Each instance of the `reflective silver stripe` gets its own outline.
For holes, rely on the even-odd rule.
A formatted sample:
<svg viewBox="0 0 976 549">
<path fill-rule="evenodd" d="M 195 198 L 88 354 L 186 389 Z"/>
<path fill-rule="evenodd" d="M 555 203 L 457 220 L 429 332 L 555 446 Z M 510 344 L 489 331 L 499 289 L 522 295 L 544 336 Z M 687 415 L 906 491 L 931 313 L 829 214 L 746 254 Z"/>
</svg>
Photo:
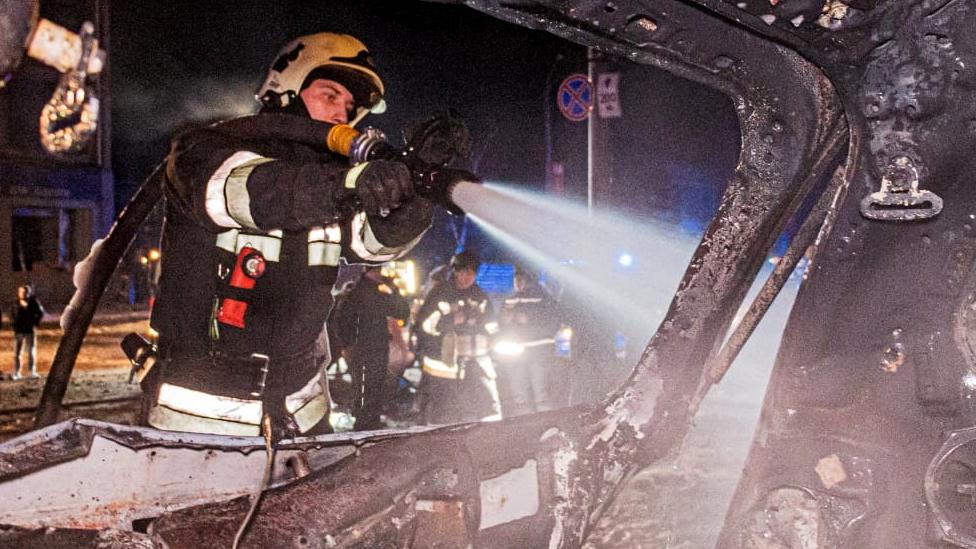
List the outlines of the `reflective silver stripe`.
<svg viewBox="0 0 976 549">
<path fill-rule="evenodd" d="M 338 266 L 341 253 L 341 229 L 338 224 L 332 224 L 325 227 L 317 227 L 310 230 L 308 234 L 308 266 L 324 265 L 329 266 Z"/>
<path fill-rule="evenodd" d="M 249 425 L 259 426 L 263 410 L 262 402 L 258 400 L 241 399 L 207 393 L 164 382 L 160 388 L 156 407 L 165 407 L 175 411 L 200 417 Z M 301 412 L 304 420 L 311 420 L 318 412 L 318 416 L 309 426 L 320 420 L 328 410 L 328 403 L 325 399 L 325 372 L 321 369 L 302 388 L 286 397 L 284 406 L 288 412 L 294 414 Z M 304 410 L 306 406 L 315 403 L 315 410 Z M 322 402 L 314 403 L 319 398 Z"/>
<path fill-rule="evenodd" d="M 283 230 L 272 230 L 265 234 L 243 233 L 239 230 L 233 229 L 218 234 L 216 242 L 217 247 L 236 254 L 246 246 L 259 250 L 267 261 L 279 262 Z"/>
<path fill-rule="evenodd" d="M 306 403 L 303 407 L 293 412 L 292 415 L 301 433 L 307 431 L 321 421 L 328 413 L 330 408 L 330 404 L 324 394 L 320 394 Z"/>
<path fill-rule="evenodd" d="M 350 242 L 350 247 L 357 256 L 364 260 L 376 262 L 385 262 L 393 260 L 404 254 L 419 238 L 403 247 L 387 248 L 377 241 L 370 228 L 365 213 L 361 211 L 352 218 L 352 232 Z"/>
<path fill-rule="evenodd" d="M 325 240 L 330 243 L 341 243 L 342 231 L 340 226 L 337 222 L 329 225 L 324 228 L 325 236 Z"/>
<path fill-rule="evenodd" d="M 151 409 L 147 419 L 150 425 L 162 430 L 241 436 L 260 436 L 260 426 L 225 420 L 208 418 L 178 411 L 162 405 L 157 405 Z M 292 413 L 300 431 L 304 433 L 321 421 L 329 411 L 329 402 L 323 394 L 314 398 L 301 408 Z"/>
<path fill-rule="evenodd" d="M 344 180 L 344 184 L 345 188 L 351 189 L 356 187 L 358 178 L 359 176 L 366 167 L 369 162 L 365 162 L 357 165 L 352 168 L 348 171 Z"/>
<path fill-rule="evenodd" d="M 315 227 L 310 229 L 308 233 L 308 242 L 317 241 L 325 241 L 325 229 L 322 227 Z"/>
<path fill-rule="evenodd" d="M 422 371 L 426 374 L 436 377 L 448 379 L 458 379 L 459 369 L 456 365 L 449 365 L 442 361 L 425 356 L 423 359 Z M 464 376 L 463 371 L 460 371 L 461 380 Z"/>
<path fill-rule="evenodd" d="M 217 247 L 236 254 L 236 250 L 237 238 L 240 232 L 238 229 L 232 229 L 218 234 L 216 243 Z"/>
<path fill-rule="evenodd" d="M 476 335 L 460 336 L 456 337 L 454 350 L 457 356 L 467 356 L 474 357 L 488 354 L 488 337 L 482 334 L 474 334 Z"/>
<path fill-rule="evenodd" d="M 308 248 L 308 266 L 338 266 L 341 255 L 341 245 L 322 242 L 310 242 Z"/>
<path fill-rule="evenodd" d="M 230 228 L 242 228 L 241 223 L 233 217 L 228 206 L 229 201 L 226 191 L 227 180 L 233 170 L 238 167 L 257 159 L 265 158 L 251 151 L 238 151 L 225 160 L 211 176 L 207 182 L 205 197 L 205 208 L 212 221 L 219 226 Z"/>
<path fill-rule="evenodd" d="M 157 405 L 150 410 L 147 420 L 149 425 L 160 430 L 213 434 L 239 436 L 260 436 L 260 426 L 202 417 L 174 410 L 165 406 Z"/>
<path fill-rule="evenodd" d="M 504 300 L 504 305 L 507 306 L 521 304 L 531 304 L 543 302 L 543 298 L 529 298 L 523 297 L 521 298 L 508 298 Z"/>
<path fill-rule="evenodd" d="M 246 400 L 223 396 L 215 395 L 170 384 L 164 382 L 160 388 L 157 403 L 177 411 L 205 417 L 255 425 L 259 425 L 262 413 L 262 404 L 260 400 Z"/>
<path fill-rule="evenodd" d="M 365 213 L 361 212 L 352 218 L 352 232 L 350 242 L 350 247 L 355 254 L 362 259 L 373 262 L 387 262 L 403 256 L 419 242 L 426 230 L 409 242 L 402 246 L 392 247 L 385 246 L 377 240 L 370 227 Z"/>
<path fill-rule="evenodd" d="M 259 157 L 248 161 L 232 169 L 226 180 L 225 187 L 225 194 L 227 201 L 227 211 L 242 227 L 254 230 L 258 229 L 250 210 L 250 200 L 247 188 L 247 181 L 255 167 L 273 160 L 269 158 Z"/>
<path fill-rule="evenodd" d="M 305 405 L 317 397 L 321 396 L 325 393 L 326 387 L 326 374 L 324 368 L 320 368 L 319 372 L 314 376 L 299 390 L 287 396 L 285 401 L 286 409 L 291 413 L 295 413 Z"/>
<path fill-rule="evenodd" d="M 435 311 L 425 319 L 421 324 L 422 329 L 425 333 L 436 336 L 440 336 L 440 332 L 436 329 L 437 325 L 440 320 L 442 315 L 440 311 Z"/>
</svg>

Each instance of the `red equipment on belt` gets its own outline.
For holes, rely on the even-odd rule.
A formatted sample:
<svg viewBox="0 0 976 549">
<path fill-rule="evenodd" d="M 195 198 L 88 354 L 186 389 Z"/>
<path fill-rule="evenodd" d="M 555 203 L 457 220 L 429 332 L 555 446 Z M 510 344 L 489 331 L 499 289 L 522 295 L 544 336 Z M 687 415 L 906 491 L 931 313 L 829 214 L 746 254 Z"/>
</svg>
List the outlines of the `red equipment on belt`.
<svg viewBox="0 0 976 549">
<path fill-rule="evenodd" d="M 263 275 L 266 268 L 266 261 L 259 251 L 246 245 L 240 251 L 237 256 L 234 268 L 230 275 L 229 284 L 232 288 L 237 288 L 243 290 L 250 290 L 254 288 L 257 279 Z M 230 298 L 223 298 L 217 314 L 217 320 L 222 323 L 242 329 L 246 326 L 244 320 L 248 305 L 246 301 Z"/>
</svg>

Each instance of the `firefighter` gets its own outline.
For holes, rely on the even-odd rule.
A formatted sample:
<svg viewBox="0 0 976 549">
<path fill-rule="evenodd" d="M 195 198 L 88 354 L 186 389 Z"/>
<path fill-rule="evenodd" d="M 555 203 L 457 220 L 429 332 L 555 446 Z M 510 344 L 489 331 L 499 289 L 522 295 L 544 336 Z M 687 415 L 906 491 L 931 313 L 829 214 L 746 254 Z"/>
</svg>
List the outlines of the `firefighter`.
<svg viewBox="0 0 976 549">
<path fill-rule="evenodd" d="M 555 352 L 555 336 L 560 327 L 554 300 L 549 293 L 523 265 L 516 265 L 513 281 L 514 292 L 503 301 L 498 317 L 499 331 L 493 353 L 498 363 L 498 373 L 504 388 L 503 411 L 506 416 L 510 416 L 549 410 L 554 406 L 549 392 L 549 373 Z"/>
<path fill-rule="evenodd" d="M 390 318 L 406 322 L 409 315 L 409 303 L 398 291 L 393 280 L 382 275 L 380 266 L 368 266 L 353 288 L 337 304 L 334 329 L 347 357 L 353 388 L 352 412 L 355 417 L 355 429 L 359 431 L 383 428 L 381 413 L 393 396 L 388 378 L 391 335 L 388 322 Z"/>
<path fill-rule="evenodd" d="M 145 422 L 159 429 L 256 436 L 270 422 L 277 437 L 328 432 L 329 394 L 321 357 L 316 357 L 315 342 L 329 312 L 340 259 L 353 263 L 382 263 L 402 256 L 417 242 L 432 222 L 432 204 L 414 193 L 409 170 L 400 162 L 376 160 L 350 167 L 347 160 L 326 150 L 326 137 L 333 124 L 355 124 L 371 111 L 382 111 L 384 88 L 365 45 L 349 35 L 321 33 L 298 38 L 282 48 L 257 95 L 263 106 L 258 114 L 188 131 L 174 139 L 166 166 L 166 209 L 159 294 L 150 321 L 159 335 L 160 361 L 147 378 L 148 401 Z"/>
<path fill-rule="evenodd" d="M 475 282 L 480 261 L 474 253 L 465 251 L 454 256 L 451 261 L 452 276 L 450 281 L 435 286 L 426 297 L 417 315 L 417 322 L 424 335 L 422 347 L 417 348 L 421 355 L 423 376 L 421 385 L 422 421 L 428 424 L 441 424 L 468 421 L 488 421 L 502 419 L 494 367 L 489 356 L 489 338 L 497 329 L 487 296 Z"/>
</svg>

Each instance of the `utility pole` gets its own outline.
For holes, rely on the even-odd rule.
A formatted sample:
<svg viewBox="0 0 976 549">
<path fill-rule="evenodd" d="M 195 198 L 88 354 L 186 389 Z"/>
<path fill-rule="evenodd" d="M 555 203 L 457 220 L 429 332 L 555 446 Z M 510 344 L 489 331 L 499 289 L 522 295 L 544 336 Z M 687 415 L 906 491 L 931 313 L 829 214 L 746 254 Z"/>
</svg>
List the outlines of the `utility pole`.
<svg viewBox="0 0 976 549">
<path fill-rule="evenodd" d="M 612 162 L 611 153 L 607 143 L 609 135 L 606 121 L 600 117 L 594 101 L 594 106 L 591 110 L 588 121 L 588 157 L 587 180 L 587 211 L 591 216 L 596 204 L 606 206 L 609 199 L 612 180 L 612 173 L 611 166 Z M 596 86 L 598 75 L 608 69 L 608 63 L 604 54 L 590 46 L 587 50 L 588 68 L 588 77 L 592 86 Z"/>
<path fill-rule="evenodd" d="M 555 58 L 546 76 L 543 95 L 544 131 L 545 164 L 544 189 L 549 190 L 552 179 L 553 157 L 552 116 L 552 102 L 554 101 L 553 86 L 552 80 L 556 69 L 563 57 L 562 53 L 557 53 Z"/>
</svg>

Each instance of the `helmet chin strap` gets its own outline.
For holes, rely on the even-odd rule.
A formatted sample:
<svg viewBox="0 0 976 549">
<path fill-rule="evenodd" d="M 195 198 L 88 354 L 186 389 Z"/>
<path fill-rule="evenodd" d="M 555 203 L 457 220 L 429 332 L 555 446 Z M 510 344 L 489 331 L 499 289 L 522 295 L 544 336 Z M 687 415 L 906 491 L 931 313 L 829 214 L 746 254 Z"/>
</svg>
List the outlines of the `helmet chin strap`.
<svg viewBox="0 0 976 549">
<path fill-rule="evenodd" d="M 348 125 L 354 127 L 368 114 L 381 114 L 386 111 L 387 105 L 384 99 L 380 98 L 370 109 L 362 108 L 357 108 L 355 117 L 349 121 Z"/>
<path fill-rule="evenodd" d="M 309 113 L 302 99 L 292 91 L 287 91 L 279 94 L 269 90 L 262 96 L 258 98 L 262 106 L 259 112 L 270 112 L 291 114 L 309 117 Z"/>
<path fill-rule="evenodd" d="M 370 110 L 363 108 L 357 108 L 356 111 L 356 115 L 349 121 L 347 125 L 354 127 L 360 122 L 361 122 L 363 118 L 371 112 Z"/>
</svg>

